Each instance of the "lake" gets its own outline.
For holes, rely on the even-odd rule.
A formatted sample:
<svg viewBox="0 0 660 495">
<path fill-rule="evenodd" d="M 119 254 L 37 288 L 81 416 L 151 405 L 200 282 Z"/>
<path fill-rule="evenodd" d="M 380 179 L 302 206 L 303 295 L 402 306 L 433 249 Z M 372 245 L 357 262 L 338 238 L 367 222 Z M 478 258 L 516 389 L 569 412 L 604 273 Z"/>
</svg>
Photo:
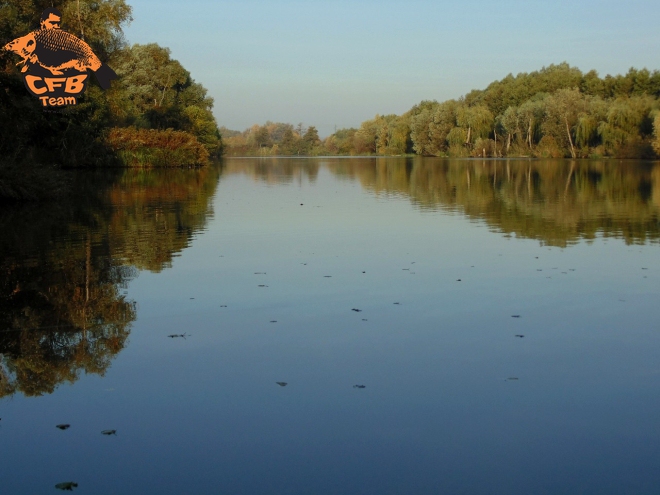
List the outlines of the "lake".
<svg viewBox="0 0 660 495">
<path fill-rule="evenodd" d="M 126 170 L 73 175 L 76 198 L 47 205 L 3 206 L 0 212 L 0 445 L 0 492 L 10 494 L 58 493 L 55 484 L 73 481 L 80 494 L 438 494 L 656 494 L 660 480 L 660 163 L 634 161 L 494 160 L 414 158 L 230 158 L 205 169 Z"/>
</svg>

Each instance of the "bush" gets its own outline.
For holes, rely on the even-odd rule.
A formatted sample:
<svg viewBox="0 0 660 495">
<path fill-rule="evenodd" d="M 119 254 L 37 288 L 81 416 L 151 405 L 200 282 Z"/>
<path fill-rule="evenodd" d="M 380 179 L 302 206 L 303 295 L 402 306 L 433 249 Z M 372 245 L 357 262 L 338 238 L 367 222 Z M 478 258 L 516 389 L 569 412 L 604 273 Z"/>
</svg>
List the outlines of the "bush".
<svg viewBox="0 0 660 495">
<path fill-rule="evenodd" d="M 194 135 L 184 131 L 145 129 L 138 129 L 134 127 L 112 128 L 105 141 L 117 154 L 125 165 L 133 167 L 174 167 L 190 165 L 202 165 L 208 162 L 209 154 L 205 147 L 200 143 Z"/>
<path fill-rule="evenodd" d="M 539 156 L 543 158 L 563 158 L 565 153 L 559 146 L 553 136 L 545 135 L 539 143 L 537 151 Z"/>
</svg>

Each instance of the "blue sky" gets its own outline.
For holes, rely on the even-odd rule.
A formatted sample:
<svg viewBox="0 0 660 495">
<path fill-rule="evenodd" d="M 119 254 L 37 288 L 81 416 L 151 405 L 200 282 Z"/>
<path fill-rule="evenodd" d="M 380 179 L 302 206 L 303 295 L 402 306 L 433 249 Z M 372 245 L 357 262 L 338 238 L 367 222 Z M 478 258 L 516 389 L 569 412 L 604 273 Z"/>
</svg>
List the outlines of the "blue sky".
<svg viewBox="0 0 660 495">
<path fill-rule="evenodd" d="M 166 0 L 129 0 L 135 18 L 125 31 L 129 43 L 156 43 L 171 48 L 172 54 L 215 99 L 214 111 L 218 124 L 239 130 L 269 120 L 317 126 L 322 137 L 332 133 L 334 128 L 355 127 L 378 114 L 403 113 L 419 101 L 455 99 L 473 89 L 480 89 L 510 73 L 530 72 L 563 60 L 585 71 L 596 69 L 601 75 L 625 73 L 630 67 L 660 69 L 660 4 L 657 0 L 543 1 L 502 0 L 494 1 L 362 0 L 299 1 L 289 0 L 254 1 Z"/>
</svg>

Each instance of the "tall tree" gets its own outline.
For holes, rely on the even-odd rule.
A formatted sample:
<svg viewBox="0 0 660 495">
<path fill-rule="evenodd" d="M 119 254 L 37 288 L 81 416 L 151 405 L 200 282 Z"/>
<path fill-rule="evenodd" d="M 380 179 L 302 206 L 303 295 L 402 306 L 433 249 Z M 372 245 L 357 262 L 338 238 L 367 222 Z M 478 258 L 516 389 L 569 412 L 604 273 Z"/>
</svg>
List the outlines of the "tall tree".
<svg viewBox="0 0 660 495">
<path fill-rule="evenodd" d="M 558 142 L 565 143 L 565 147 L 570 149 L 571 158 L 576 158 L 577 154 L 575 148 L 575 134 L 578 121 L 579 115 L 586 111 L 588 105 L 586 99 L 576 87 L 572 89 L 562 89 L 553 94 L 546 99 L 546 119 L 543 125 L 545 132 L 553 137 Z"/>
</svg>

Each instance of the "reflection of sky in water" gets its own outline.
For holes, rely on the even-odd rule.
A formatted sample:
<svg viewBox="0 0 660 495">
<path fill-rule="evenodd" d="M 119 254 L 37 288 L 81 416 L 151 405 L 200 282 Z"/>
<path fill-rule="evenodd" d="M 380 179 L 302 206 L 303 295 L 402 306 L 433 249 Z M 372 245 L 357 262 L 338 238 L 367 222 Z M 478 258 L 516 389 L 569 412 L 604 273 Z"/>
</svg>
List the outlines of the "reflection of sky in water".
<svg viewBox="0 0 660 495">
<path fill-rule="evenodd" d="M 538 241 L 504 237 L 461 215 L 417 210 L 408 199 L 364 191 L 357 181 L 338 180 L 322 167 L 314 183 L 269 184 L 240 175 L 223 175 L 215 194 L 214 215 L 204 232 L 162 273 L 143 272 L 130 284 L 129 297 L 139 304 L 128 347 L 118 355 L 104 378 L 88 376 L 45 397 L 27 399 L 17 396 L 1 403 L 2 479 L 8 493 L 43 493 L 65 480 L 76 480 L 82 493 L 652 493 L 659 485 L 659 422 L 658 245 L 630 246 L 616 239 L 581 242 L 566 249 L 542 247 Z M 168 333 L 190 333 L 186 339 L 167 339 Z M 101 429 L 117 429 L 117 437 L 103 437 Z M 62 422 L 73 425 L 64 433 L 53 426 Z"/>
</svg>

